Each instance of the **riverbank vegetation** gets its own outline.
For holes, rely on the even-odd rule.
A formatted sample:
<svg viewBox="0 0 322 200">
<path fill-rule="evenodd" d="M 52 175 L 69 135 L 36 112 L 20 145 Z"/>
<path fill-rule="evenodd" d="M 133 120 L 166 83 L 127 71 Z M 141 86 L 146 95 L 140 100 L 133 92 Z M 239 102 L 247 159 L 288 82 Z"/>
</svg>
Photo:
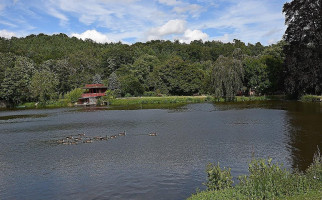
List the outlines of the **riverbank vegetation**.
<svg viewBox="0 0 322 200">
<path fill-rule="evenodd" d="M 117 98 L 106 96 L 99 101 L 98 100 L 98 105 L 104 105 L 104 101 L 108 106 L 116 106 L 139 105 L 150 105 L 161 104 L 167 105 L 168 104 L 175 104 L 182 105 L 190 103 L 202 103 L 206 102 L 211 103 L 224 102 L 227 100 L 223 98 L 215 98 L 212 96 L 169 96 L 157 97 L 153 96 L 133 97 L 129 97 Z M 53 108 L 66 107 L 70 107 L 74 106 L 78 99 L 78 97 L 74 90 L 67 94 L 66 98 L 55 100 L 48 101 L 44 104 L 37 102 L 29 102 L 21 104 L 16 107 L 21 108 Z M 284 96 L 252 96 L 248 97 L 244 96 L 237 96 L 230 100 L 234 102 L 257 101 L 264 101 L 269 100 L 280 99 Z M 77 89 L 77 92 L 81 92 L 81 90 Z"/>
<path fill-rule="evenodd" d="M 153 40 L 145 43 L 138 42 L 131 45 L 119 43 L 111 43 L 99 44 L 89 39 L 84 41 L 61 33 L 50 36 L 45 34 L 31 35 L 24 38 L 13 37 L 10 39 L 0 38 L 0 104 L 4 102 L 9 106 L 14 106 L 22 103 L 35 101 L 46 105 L 48 101 L 56 101 L 71 91 L 91 83 L 103 83 L 119 97 L 141 96 L 145 93 L 158 93 L 170 96 L 187 96 L 197 94 L 211 95 L 215 98 L 229 100 L 234 99 L 236 95 L 254 95 L 285 94 L 297 99 L 305 94 L 321 95 L 322 89 L 322 30 L 322 23 L 316 23 L 322 20 L 321 11 L 321 4 L 314 0 L 301 1 L 295 0 L 284 5 L 283 11 L 286 17 L 285 23 L 287 27 L 283 40 L 265 47 L 261 43 L 247 44 L 237 39 L 232 42 L 225 43 L 218 41 L 205 41 L 197 40 L 187 44 L 174 41 Z"/>
<path fill-rule="evenodd" d="M 249 165 L 249 174 L 238 177 L 238 183 L 233 187 L 233 177 L 231 176 L 230 169 L 220 167 L 219 164 L 215 165 L 211 164 L 208 165 L 206 171 L 208 176 L 208 180 L 205 184 L 207 187 L 207 191 L 198 192 L 190 197 L 189 200 L 213 200 L 217 199 L 224 200 L 230 200 L 237 199 L 241 200 L 245 199 L 291 199 L 289 200 L 301 199 L 320 200 L 322 195 L 322 158 L 319 150 L 314 156 L 313 162 L 309 168 L 304 173 L 298 172 L 291 172 L 287 170 L 281 165 L 277 163 L 274 164 L 271 159 L 266 160 L 262 159 L 253 159 Z"/>
<path fill-rule="evenodd" d="M 303 102 L 322 102 L 322 96 L 312 95 L 304 95 L 302 96 L 301 96 L 300 100 Z"/>
<path fill-rule="evenodd" d="M 66 98 L 69 92 L 90 83 L 104 83 L 111 90 L 115 91 L 116 97 L 143 96 L 150 93 L 155 93 L 170 96 L 189 96 L 201 94 L 218 98 L 233 98 L 237 93 L 247 95 L 251 90 L 258 94 L 282 93 L 283 85 L 279 78 L 282 73 L 284 41 L 268 46 L 264 46 L 259 43 L 253 44 L 246 44 L 239 40 L 229 43 L 224 43 L 216 41 L 194 41 L 189 44 L 167 41 L 151 41 L 144 43 L 137 43 L 130 45 L 119 43 L 99 44 L 89 40 L 84 41 L 61 34 L 51 36 L 40 34 L 38 35 L 31 35 L 24 38 L 14 38 L 8 39 L 0 38 L 0 101 L 4 101 L 9 105 L 14 106 L 27 102 L 38 102 L 44 104 Z M 259 81 L 254 77 L 259 74 L 264 74 Z M 261 63 L 258 67 L 256 63 Z M 231 72 L 235 76 L 230 76 Z"/>
</svg>

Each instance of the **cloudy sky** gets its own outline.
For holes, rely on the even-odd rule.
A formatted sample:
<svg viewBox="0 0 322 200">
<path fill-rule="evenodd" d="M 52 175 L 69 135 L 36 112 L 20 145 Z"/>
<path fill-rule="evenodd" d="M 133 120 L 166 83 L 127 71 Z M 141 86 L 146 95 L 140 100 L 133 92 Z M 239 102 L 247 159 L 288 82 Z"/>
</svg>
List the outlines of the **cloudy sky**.
<svg viewBox="0 0 322 200">
<path fill-rule="evenodd" d="M 228 42 L 234 39 L 239 39 L 247 43 L 253 43 L 260 42 L 266 45 L 271 44 L 281 39 L 285 29 L 282 10 L 283 4 L 288 0 L 0 0 L 0 36 L 8 38 L 12 36 L 19 37 L 41 33 L 50 34 L 62 33 L 84 39 L 89 38 L 99 43 L 120 41 L 126 43 L 144 42 L 157 39 L 170 40 L 177 40 L 188 43 L 194 40 L 217 40 Z"/>
</svg>

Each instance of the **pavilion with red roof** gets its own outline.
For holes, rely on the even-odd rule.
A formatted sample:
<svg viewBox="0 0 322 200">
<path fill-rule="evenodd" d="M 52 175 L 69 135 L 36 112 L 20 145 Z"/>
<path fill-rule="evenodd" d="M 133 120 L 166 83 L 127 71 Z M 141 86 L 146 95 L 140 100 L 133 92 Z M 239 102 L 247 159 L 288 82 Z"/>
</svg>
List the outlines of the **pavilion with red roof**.
<svg viewBox="0 0 322 200">
<path fill-rule="evenodd" d="M 104 84 L 86 84 L 85 87 L 81 88 L 86 90 L 86 92 L 82 94 L 81 98 L 79 98 L 78 103 L 80 105 L 96 105 L 97 101 L 97 99 L 103 96 L 105 96 L 105 93 L 107 89 L 107 86 L 104 86 Z"/>
</svg>

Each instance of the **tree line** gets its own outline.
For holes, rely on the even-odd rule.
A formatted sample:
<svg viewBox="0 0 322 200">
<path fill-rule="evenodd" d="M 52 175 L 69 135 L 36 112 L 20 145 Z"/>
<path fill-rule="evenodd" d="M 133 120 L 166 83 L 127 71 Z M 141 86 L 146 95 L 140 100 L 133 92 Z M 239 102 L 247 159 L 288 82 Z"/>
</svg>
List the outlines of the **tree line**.
<svg viewBox="0 0 322 200">
<path fill-rule="evenodd" d="M 64 34 L 51 35 L 40 34 L 38 35 L 30 35 L 24 38 L 14 38 L 8 39 L 0 38 L 0 67 L 1 99 L 13 105 L 28 101 L 47 101 L 51 99 L 56 99 L 70 91 L 90 83 L 104 83 L 111 89 L 116 91 L 119 96 L 139 96 L 145 94 L 158 93 L 170 95 L 180 95 L 209 94 L 218 97 L 233 97 L 239 92 L 245 92 L 251 89 L 262 94 L 274 93 L 283 91 L 283 66 L 284 58 L 283 51 L 284 41 L 268 46 L 264 46 L 260 43 L 252 44 L 246 44 L 239 40 L 229 43 L 224 43 L 217 41 L 194 41 L 189 44 L 159 40 L 129 45 L 120 43 L 99 44 L 89 39 L 84 41 L 73 37 L 71 38 Z"/>
<path fill-rule="evenodd" d="M 250 91 L 260 94 L 280 94 L 285 93 L 295 98 L 307 93 L 320 95 L 322 91 L 322 25 L 321 0 L 294 0 L 285 4 L 283 10 L 286 17 L 285 22 L 287 26 L 283 39 L 275 44 L 264 46 L 260 43 L 248 44 L 236 39 L 228 43 L 217 41 L 205 41 L 197 40 L 187 44 L 174 41 L 155 40 L 144 43 L 138 42 L 131 45 L 119 43 L 110 43 L 100 44 L 88 39 L 84 41 L 64 34 L 48 35 L 43 34 L 35 35 L 30 35 L 24 38 L 13 37 L 10 39 L 0 38 L 0 99 L 10 105 L 16 105 L 23 102 L 34 101 L 45 102 L 49 100 L 60 98 L 75 89 L 90 83 L 104 83 L 119 96 L 135 96 L 160 94 L 179 95 L 207 94 L 220 98 L 233 99 L 236 94 L 246 94 Z"/>
</svg>

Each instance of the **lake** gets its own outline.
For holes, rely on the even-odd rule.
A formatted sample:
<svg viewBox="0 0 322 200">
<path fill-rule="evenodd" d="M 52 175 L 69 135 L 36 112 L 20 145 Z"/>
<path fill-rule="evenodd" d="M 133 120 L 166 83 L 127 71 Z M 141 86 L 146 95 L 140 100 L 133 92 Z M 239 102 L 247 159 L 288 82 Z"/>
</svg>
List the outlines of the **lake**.
<svg viewBox="0 0 322 200">
<path fill-rule="evenodd" d="M 253 155 L 259 158 L 273 157 L 273 162 L 284 163 L 285 168 L 304 170 L 310 165 L 314 153 L 317 149 L 317 145 L 322 146 L 322 103 L 306 103 L 287 101 L 225 103 L 213 104 L 208 103 L 177 106 L 166 106 L 155 109 L 143 109 L 145 104 L 135 108 L 129 107 L 108 109 L 104 108 L 74 108 L 19 110 L 0 110 L 0 199 L 168 199 L 185 199 L 195 192 L 197 188 L 204 189 L 202 183 L 206 181 L 205 166 L 210 162 L 231 168 L 233 177 L 247 173 L 249 163 Z M 114 139 L 93 141 L 92 143 L 80 143 L 76 145 L 66 145 L 56 142 L 67 137 L 85 133 L 88 138 L 111 136 L 126 131 L 126 136 L 119 136 Z M 156 132 L 158 136 L 148 136 L 152 132 Z"/>
</svg>

